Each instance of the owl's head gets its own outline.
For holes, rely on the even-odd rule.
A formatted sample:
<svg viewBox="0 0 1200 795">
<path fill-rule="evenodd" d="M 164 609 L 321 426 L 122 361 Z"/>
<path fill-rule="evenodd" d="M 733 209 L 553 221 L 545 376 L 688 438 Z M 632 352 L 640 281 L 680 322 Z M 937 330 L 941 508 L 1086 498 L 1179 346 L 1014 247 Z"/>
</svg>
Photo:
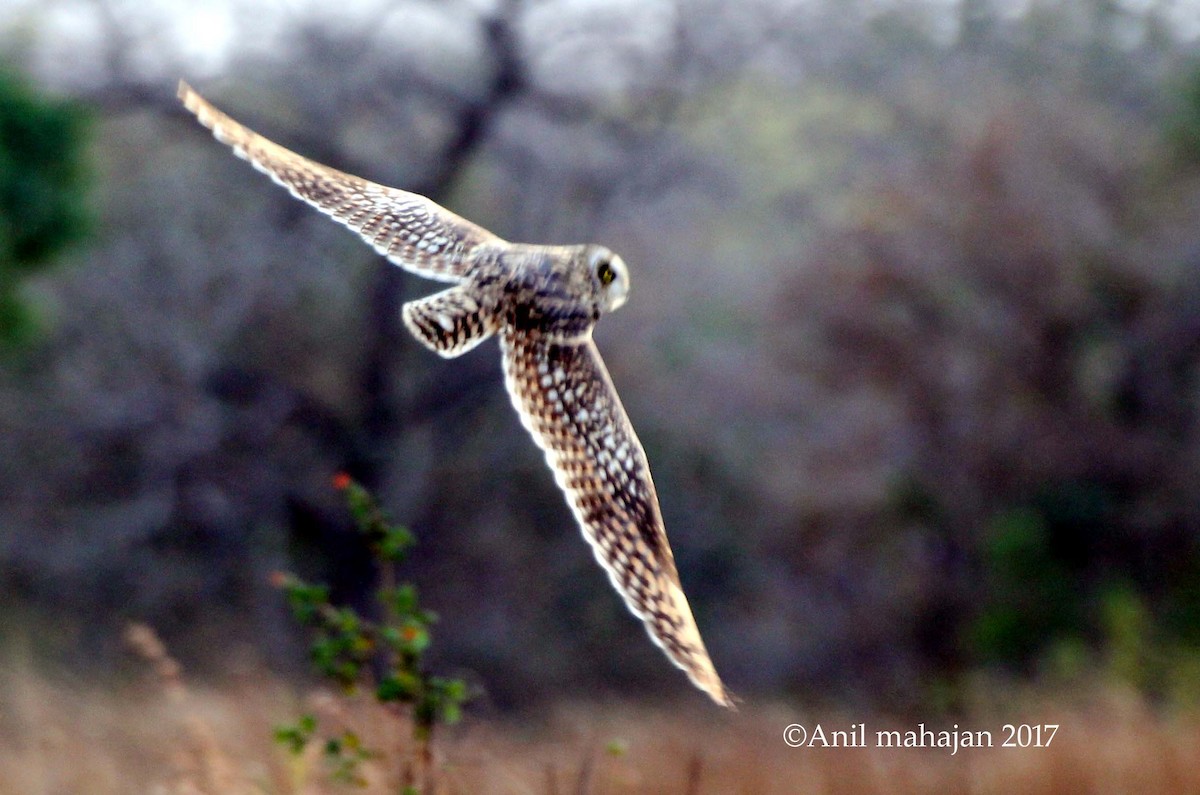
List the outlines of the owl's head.
<svg viewBox="0 0 1200 795">
<path fill-rule="evenodd" d="M 627 298 L 630 284 L 628 270 L 621 258 L 603 246 L 593 245 L 587 247 L 587 259 L 589 271 L 594 284 L 598 290 L 601 301 L 601 311 L 607 313 L 615 310 L 624 304 Z"/>
</svg>

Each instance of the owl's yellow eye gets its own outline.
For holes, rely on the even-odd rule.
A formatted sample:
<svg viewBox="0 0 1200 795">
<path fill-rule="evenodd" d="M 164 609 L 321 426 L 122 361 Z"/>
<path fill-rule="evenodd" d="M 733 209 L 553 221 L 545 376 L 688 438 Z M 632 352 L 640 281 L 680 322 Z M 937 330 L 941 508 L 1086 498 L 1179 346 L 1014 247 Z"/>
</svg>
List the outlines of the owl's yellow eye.
<svg viewBox="0 0 1200 795">
<path fill-rule="evenodd" d="M 603 286 L 608 286 L 615 280 L 616 275 L 608 260 L 604 260 L 599 263 L 597 267 L 597 276 Z"/>
</svg>

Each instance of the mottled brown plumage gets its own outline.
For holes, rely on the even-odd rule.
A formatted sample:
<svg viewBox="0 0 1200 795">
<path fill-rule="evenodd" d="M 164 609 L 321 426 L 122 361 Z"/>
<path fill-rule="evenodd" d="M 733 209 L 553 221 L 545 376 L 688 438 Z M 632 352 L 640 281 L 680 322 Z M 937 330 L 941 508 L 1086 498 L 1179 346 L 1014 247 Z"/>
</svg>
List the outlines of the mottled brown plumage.
<svg viewBox="0 0 1200 795">
<path fill-rule="evenodd" d="M 543 246 L 509 243 L 419 195 L 379 185 L 316 163 L 269 141 L 227 117 L 181 81 L 178 97 L 215 136 L 295 195 L 355 231 L 390 261 L 422 276 L 455 283 L 451 288 L 403 306 L 403 319 L 414 336 L 432 350 L 447 358 L 463 354 L 493 334 L 498 334 L 506 385 L 521 420 L 543 452 L 590 546 L 629 608 L 644 621 L 650 636 L 699 688 L 725 707 L 733 704 L 713 667 L 680 584 L 645 454 L 591 337 L 596 320 L 624 304 L 629 288 L 628 272 L 621 258 L 601 246 Z"/>
</svg>

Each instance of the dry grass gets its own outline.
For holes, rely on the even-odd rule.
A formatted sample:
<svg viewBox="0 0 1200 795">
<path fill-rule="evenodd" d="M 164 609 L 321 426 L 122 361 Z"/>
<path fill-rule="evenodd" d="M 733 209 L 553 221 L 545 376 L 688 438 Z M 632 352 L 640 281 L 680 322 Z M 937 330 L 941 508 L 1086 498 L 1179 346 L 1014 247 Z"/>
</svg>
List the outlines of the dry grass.
<svg viewBox="0 0 1200 795">
<path fill-rule="evenodd" d="M 1163 716 L 1132 695 L 1109 691 L 1086 698 L 1019 700 L 977 707 L 971 718 L 959 718 L 962 729 L 992 729 L 998 743 L 1003 722 L 1056 723 L 1062 726 L 1049 749 L 965 749 L 952 756 L 942 749 L 787 748 L 782 731 L 790 722 L 839 730 L 865 719 L 871 741 L 877 728 L 911 728 L 877 716 L 827 713 L 816 715 L 779 705 L 748 705 L 731 717 L 698 703 L 672 713 L 631 706 L 569 707 L 536 727 L 470 718 L 438 741 L 436 793 L 565 795 L 777 793 L 1169 793 L 1200 792 L 1200 714 Z M 319 748 L 297 760 L 276 746 L 271 738 L 273 724 L 294 719 L 303 708 L 316 712 L 327 726 L 350 720 L 374 733 L 367 741 L 398 746 L 404 734 L 380 708 L 320 695 L 303 701 L 281 683 L 264 679 L 216 690 L 187 688 L 170 658 L 151 636 L 133 638 L 158 675 L 150 685 L 114 692 L 50 681 L 27 667 L 0 672 L 0 795 L 39 795 L 43 793 L 257 793 L 396 792 L 389 765 L 366 764 L 367 788 L 357 789 L 331 783 L 323 776 Z"/>
</svg>

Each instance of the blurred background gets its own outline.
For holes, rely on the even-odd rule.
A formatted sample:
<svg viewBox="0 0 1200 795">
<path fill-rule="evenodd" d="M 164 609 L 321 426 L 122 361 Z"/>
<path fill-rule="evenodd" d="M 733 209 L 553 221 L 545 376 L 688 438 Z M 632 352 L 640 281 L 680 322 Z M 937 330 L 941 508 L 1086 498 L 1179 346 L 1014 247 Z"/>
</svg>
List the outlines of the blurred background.
<svg viewBox="0 0 1200 795">
<path fill-rule="evenodd" d="M 1194 704 L 1200 694 L 1200 5 L 1186 0 L 433 0 L 185 3 L 112 0 L 2 0 L 0 19 L 0 644 L 70 676 L 117 677 L 132 664 L 119 636 L 130 619 L 152 624 L 189 669 L 218 678 L 251 668 L 301 676 L 305 648 L 268 576 L 280 568 L 331 583 L 337 600 L 364 605 L 374 577 L 330 478 L 343 469 L 361 480 L 421 539 L 408 572 L 439 616 L 433 663 L 471 677 L 499 711 L 588 695 L 680 699 L 688 688 L 612 592 L 503 390 L 495 342 L 448 363 L 424 350 L 400 325 L 400 303 L 440 288 L 407 275 L 235 158 L 176 104 L 180 76 L 240 121 L 317 161 L 428 196 L 512 241 L 605 243 L 632 267 L 631 301 L 595 334 L 647 450 L 682 578 L 719 671 L 742 697 L 795 696 L 899 711 L 951 704 L 980 673 L 1009 680 L 1118 682 L 1164 702 Z"/>
</svg>

